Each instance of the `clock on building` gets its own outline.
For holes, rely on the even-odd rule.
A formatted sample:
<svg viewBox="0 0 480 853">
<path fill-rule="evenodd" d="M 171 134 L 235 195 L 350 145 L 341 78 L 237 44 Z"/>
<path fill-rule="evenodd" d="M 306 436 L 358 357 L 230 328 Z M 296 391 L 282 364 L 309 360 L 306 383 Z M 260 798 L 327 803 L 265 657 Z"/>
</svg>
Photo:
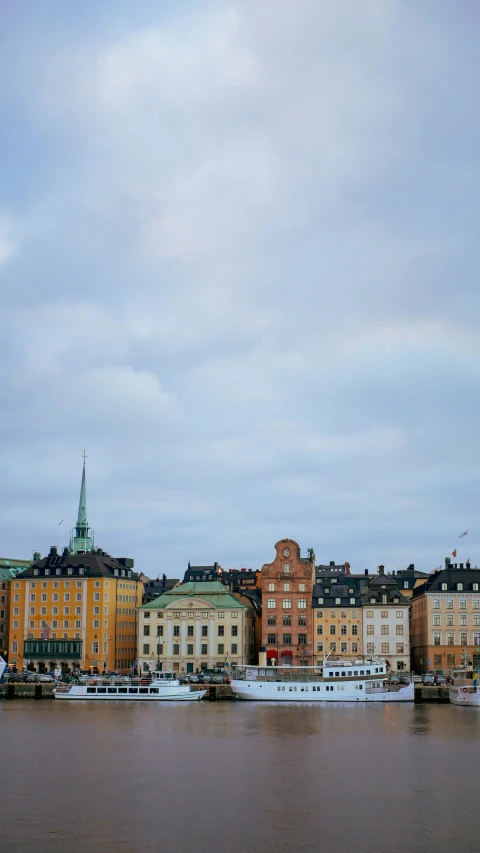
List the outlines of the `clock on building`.
<svg viewBox="0 0 480 853">
<path fill-rule="evenodd" d="M 290 554 L 290 552 L 288 548 L 284 549 L 284 553 L 283 551 L 285 557 L 288 557 Z"/>
</svg>

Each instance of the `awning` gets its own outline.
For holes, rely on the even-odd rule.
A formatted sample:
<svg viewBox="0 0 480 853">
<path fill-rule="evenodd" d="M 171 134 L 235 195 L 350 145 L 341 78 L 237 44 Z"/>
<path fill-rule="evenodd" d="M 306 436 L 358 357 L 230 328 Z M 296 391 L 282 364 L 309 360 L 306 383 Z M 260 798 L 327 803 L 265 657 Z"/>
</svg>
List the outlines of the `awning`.
<svg viewBox="0 0 480 853">
<path fill-rule="evenodd" d="M 282 657 L 287 656 L 291 657 L 293 656 L 293 652 L 290 650 L 285 650 L 285 649 L 281 651 L 281 655 Z"/>
<path fill-rule="evenodd" d="M 266 653 L 267 659 L 277 659 L 277 650 L 273 649 L 269 649 Z"/>
</svg>

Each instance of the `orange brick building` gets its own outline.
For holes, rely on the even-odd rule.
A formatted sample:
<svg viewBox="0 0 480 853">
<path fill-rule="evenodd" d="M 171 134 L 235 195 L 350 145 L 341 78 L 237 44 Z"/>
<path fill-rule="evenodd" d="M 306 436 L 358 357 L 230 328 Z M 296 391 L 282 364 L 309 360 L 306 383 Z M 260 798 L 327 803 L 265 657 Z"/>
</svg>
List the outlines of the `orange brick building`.
<svg viewBox="0 0 480 853">
<path fill-rule="evenodd" d="M 266 648 L 267 660 L 270 665 L 291 665 L 295 666 L 312 665 L 313 643 L 312 592 L 315 581 L 315 556 L 313 549 L 309 549 L 307 558 L 301 557 L 299 544 L 289 538 L 276 543 L 275 547 L 276 555 L 272 563 L 265 564 L 262 568 L 262 643 Z"/>
</svg>

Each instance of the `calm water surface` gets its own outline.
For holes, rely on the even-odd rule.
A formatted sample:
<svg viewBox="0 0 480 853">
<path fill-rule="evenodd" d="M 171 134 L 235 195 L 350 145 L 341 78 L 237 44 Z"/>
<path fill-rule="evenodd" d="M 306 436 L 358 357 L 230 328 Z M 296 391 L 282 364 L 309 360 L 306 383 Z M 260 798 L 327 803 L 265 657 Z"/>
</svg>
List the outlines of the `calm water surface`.
<svg viewBox="0 0 480 853">
<path fill-rule="evenodd" d="M 38 853 L 130 853 L 184 851 L 291 853 L 295 851 L 375 853 L 471 853 L 480 849 L 479 792 L 480 712 L 448 706 L 296 706 L 247 703 L 203 703 L 193 705 L 119 704 L 17 701 L 0 703 L 2 776 L 2 851 L 34 851 Z"/>
</svg>

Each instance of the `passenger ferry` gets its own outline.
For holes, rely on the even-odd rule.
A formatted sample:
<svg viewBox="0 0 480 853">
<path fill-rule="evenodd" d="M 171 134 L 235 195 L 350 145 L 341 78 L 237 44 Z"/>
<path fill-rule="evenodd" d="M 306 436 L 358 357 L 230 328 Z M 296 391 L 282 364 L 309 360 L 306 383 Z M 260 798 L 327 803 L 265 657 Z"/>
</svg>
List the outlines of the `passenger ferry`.
<svg viewBox="0 0 480 853">
<path fill-rule="evenodd" d="M 82 700 L 123 701 L 127 700 L 154 701 L 199 701 L 206 695 L 206 690 L 192 690 L 190 685 L 181 685 L 176 673 L 167 671 L 154 671 L 146 678 L 112 677 L 82 678 L 70 684 L 57 686 L 55 690 L 55 698 L 61 700 Z"/>
<path fill-rule="evenodd" d="M 452 671 L 453 684 L 449 687 L 449 699 L 452 704 L 480 707 L 480 690 L 478 684 L 478 672 L 471 667 L 465 667 L 460 669 Z"/>
<path fill-rule="evenodd" d="M 260 701 L 301 702 L 384 702 L 414 701 L 414 685 L 411 680 L 406 684 L 389 684 L 386 661 L 372 660 L 340 661 L 330 661 L 325 660 L 323 666 L 309 667 L 234 666 L 231 684 L 232 689 L 239 699 Z"/>
</svg>

